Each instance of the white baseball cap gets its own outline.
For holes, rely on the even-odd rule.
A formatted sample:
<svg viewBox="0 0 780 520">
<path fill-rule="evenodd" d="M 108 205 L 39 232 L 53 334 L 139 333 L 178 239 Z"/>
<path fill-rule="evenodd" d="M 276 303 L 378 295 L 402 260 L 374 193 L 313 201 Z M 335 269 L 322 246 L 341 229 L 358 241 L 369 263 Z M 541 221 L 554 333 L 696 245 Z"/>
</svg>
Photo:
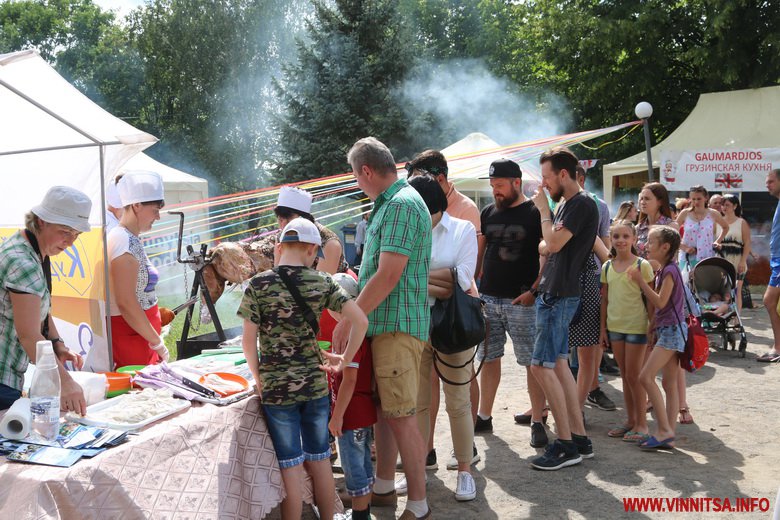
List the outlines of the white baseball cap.
<svg viewBox="0 0 780 520">
<path fill-rule="evenodd" d="M 347 273 L 335 273 L 332 277 L 334 281 L 340 285 L 349 296 L 353 298 L 357 298 L 359 291 L 359 287 L 358 283 L 352 276 Z"/>
<path fill-rule="evenodd" d="M 141 170 L 132 170 L 126 172 L 117 186 L 122 206 L 127 206 L 136 203 L 150 202 L 164 200 L 164 194 L 163 181 L 160 175 L 156 172 Z"/>
<path fill-rule="evenodd" d="M 31 209 L 32 213 L 45 222 L 68 226 L 80 232 L 89 232 L 91 228 L 89 222 L 89 217 L 93 202 L 82 192 L 73 188 L 65 186 L 54 186 L 48 190 L 41 203 Z"/>
<path fill-rule="evenodd" d="M 323 245 L 320 233 L 314 223 L 302 217 L 297 217 L 289 222 L 284 228 L 281 234 L 280 242 L 285 243 L 296 242 L 314 244 L 319 246 Z"/>
<path fill-rule="evenodd" d="M 303 213 L 311 214 L 312 202 L 312 195 L 304 190 L 297 188 L 288 186 L 280 187 L 277 203 L 277 207 L 285 207 Z"/>
</svg>

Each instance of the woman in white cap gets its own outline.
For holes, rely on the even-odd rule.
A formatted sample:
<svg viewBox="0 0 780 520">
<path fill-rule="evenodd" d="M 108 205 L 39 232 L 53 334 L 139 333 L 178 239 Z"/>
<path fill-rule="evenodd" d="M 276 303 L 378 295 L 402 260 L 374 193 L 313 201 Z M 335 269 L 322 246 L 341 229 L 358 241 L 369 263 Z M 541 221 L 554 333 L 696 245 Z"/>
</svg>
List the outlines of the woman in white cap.
<svg viewBox="0 0 780 520">
<path fill-rule="evenodd" d="M 298 217 L 302 217 L 314 223 L 319 230 L 322 240 L 322 249 L 324 258 L 319 258 L 315 264 L 317 270 L 334 274 L 338 272 L 347 272 L 349 267 L 344 258 L 342 245 L 337 235 L 331 230 L 315 221 L 311 213 L 312 203 L 312 195 L 306 191 L 293 187 L 285 186 L 280 189 L 277 205 L 274 210 L 281 231 L 288 222 Z"/>
<path fill-rule="evenodd" d="M 0 245 L 0 409 L 8 408 L 21 394 L 24 373 L 30 361 L 35 362 L 36 342 L 48 339 L 52 342 L 57 359 L 61 382 L 61 409 L 85 414 L 86 404 L 82 389 L 70 376 L 62 365 L 69 360 L 78 370 L 84 365 L 81 356 L 69 350 L 59 335 L 51 315 L 51 274 L 49 257 L 59 254 L 72 245 L 80 233 L 90 231 L 89 218 L 92 204 L 90 199 L 80 191 L 65 186 L 54 186 L 47 192 L 41 204 L 33 208 L 25 217 L 25 229 L 11 236 Z"/>
<path fill-rule="evenodd" d="M 155 221 L 160 219 L 160 210 L 164 205 L 163 181 L 157 173 L 145 171 L 128 171 L 117 186 L 124 210 L 119 225 L 108 234 L 108 253 L 110 265 L 112 348 L 115 367 L 131 365 L 149 365 L 168 360 L 168 351 L 160 335 L 161 321 L 155 289 L 158 279 L 158 273 L 147 257 L 140 239 L 140 234 L 149 231 Z"/>
</svg>

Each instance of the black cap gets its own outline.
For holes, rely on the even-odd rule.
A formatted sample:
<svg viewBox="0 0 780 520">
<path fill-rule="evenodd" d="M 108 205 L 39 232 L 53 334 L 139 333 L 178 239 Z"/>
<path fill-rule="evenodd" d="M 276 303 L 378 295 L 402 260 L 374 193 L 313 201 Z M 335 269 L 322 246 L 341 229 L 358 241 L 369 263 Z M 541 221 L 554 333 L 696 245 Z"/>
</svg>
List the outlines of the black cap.
<svg viewBox="0 0 780 520">
<path fill-rule="evenodd" d="M 481 179 L 510 178 L 515 178 L 522 179 L 522 174 L 521 169 L 517 163 L 509 159 L 500 159 L 491 163 L 489 170 L 489 176 Z"/>
</svg>

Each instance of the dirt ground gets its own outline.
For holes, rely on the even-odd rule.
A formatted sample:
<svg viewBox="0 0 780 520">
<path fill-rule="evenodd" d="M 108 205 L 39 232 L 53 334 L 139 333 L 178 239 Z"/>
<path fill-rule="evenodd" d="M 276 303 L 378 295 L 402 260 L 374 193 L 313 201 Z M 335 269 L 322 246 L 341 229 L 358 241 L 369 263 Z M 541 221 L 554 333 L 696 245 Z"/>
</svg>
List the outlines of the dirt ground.
<svg viewBox="0 0 780 520">
<path fill-rule="evenodd" d="M 602 388 L 618 405 L 618 411 L 608 412 L 586 407 L 589 434 L 593 441 L 595 457 L 573 467 L 554 472 L 535 471 L 528 461 L 542 451 L 530 447 L 530 427 L 514 424 L 513 414 L 528 408 L 524 369 L 518 366 L 511 354 L 503 358 L 503 374 L 494 412 L 494 434 L 476 436 L 476 443 L 482 458 L 473 471 L 478 490 L 477 500 L 463 503 L 455 502 L 456 473 L 445 468 L 452 447 L 443 402 L 438 418 L 435 443 L 440 469 L 428 472 L 428 498 L 434 518 L 444 519 L 599 518 L 771 518 L 780 482 L 780 450 L 777 443 L 780 409 L 780 366 L 758 363 L 755 358 L 769 348 L 772 335 L 765 308 L 742 311 L 749 341 L 746 359 L 731 351 L 713 350 L 706 366 L 688 377 L 688 401 L 696 423 L 689 425 L 678 425 L 676 451 L 643 453 L 635 445 L 606 437 L 607 431 L 624 420 L 620 377 L 608 377 Z M 623 498 L 690 497 L 730 499 L 755 497 L 769 500 L 770 512 L 734 513 L 625 512 Z M 401 497 L 395 512 L 388 508 L 375 508 L 371 511 L 377 520 L 395 519 L 404 509 L 405 497 Z M 549 425 L 554 435 L 555 423 L 550 419 Z"/>
</svg>

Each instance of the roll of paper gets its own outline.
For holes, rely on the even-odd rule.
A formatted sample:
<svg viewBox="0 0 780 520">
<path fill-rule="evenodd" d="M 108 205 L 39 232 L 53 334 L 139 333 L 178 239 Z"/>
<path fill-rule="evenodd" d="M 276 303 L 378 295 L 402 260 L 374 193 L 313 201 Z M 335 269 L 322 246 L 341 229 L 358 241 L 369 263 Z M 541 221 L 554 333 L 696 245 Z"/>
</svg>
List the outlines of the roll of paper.
<svg viewBox="0 0 780 520">
<path fill-rule="evenodd" d="M 30 407 L 31 402 L 29 398 L 22 397 L 15 401 L 0 422 L 0 435 L 11 440 L 20 440 L 25 438 L 31 430 L 32 422 Z"/>
</svg>

